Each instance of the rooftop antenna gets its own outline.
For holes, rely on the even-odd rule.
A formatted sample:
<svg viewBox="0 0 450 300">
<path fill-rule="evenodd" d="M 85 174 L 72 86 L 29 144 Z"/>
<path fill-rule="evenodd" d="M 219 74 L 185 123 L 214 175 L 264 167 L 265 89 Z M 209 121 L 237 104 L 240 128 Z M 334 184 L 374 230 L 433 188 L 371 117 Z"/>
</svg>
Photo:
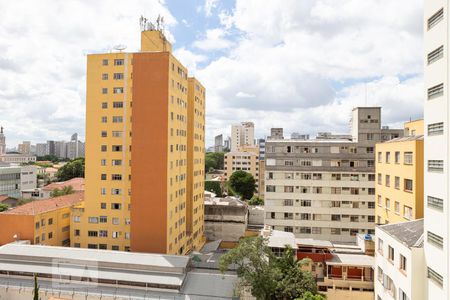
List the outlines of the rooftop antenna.
<svg viewBox="0 0 450 300">
<path fill-rule="evenodd" d="M 115 46 L 114 45 L 114 49 L 120 51 L 118 52 L 122 52 L 125 48 L 126 50 L 127 46 L 123 44 L 119 44 Z"/>
</svg>

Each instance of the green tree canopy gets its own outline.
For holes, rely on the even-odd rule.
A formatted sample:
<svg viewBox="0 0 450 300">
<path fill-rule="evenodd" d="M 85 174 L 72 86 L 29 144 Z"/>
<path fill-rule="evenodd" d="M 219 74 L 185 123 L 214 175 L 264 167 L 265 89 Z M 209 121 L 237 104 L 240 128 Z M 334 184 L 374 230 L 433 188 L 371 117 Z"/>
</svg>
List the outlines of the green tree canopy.
<svg viewBox="0 0 450 300">
<path fill-rule="evenodd" d="M 65 195 L 72 194 L 75 192 L 72 186 L 68 185 L 70 186 L 65 186 L 61 189 L 56 188 L 52 191 L 50 193 L 50 197 L 57 197 Z"/>
<path fill-rule="evenodd" d="M 264 200 L 260 198 L 255 195 L 248 201 L 249 206 L 250 205 L 264 205 Z"/>
<path fill-rule="evenodd" d="M 56 177 L 58 181 L 64 181 L 69 180 L 73 178 L 80 177 L 84 177 L 85 167 L 85 162 L 84 158 L 77 158 L 67 163 L 58 170 L 56 174 Z"/>
<path fill-rule="evenodd" d="M 224 168 L 224 153 L 222 152 L 209 152 L 205 154 L 205 173 L 210 172 L 214 170 L 223 170 Z"/>
<path fill-rule="evenodd" d="M 0 203 L 0 212 L 2 212 L 8 210 L 9 206 L 9 205 L 4 203 Z"/>
<path fill-rule="evenodd" d="M 229 186 L 235 194 L 239 195 L 243 200 L 247 199 L 247 200 L 252 198 L 256 189 L 256 183 L 253 175 L 244 171 L 235 171 L 230 177 L 229 182 Z"/>
<path fill-rule="evenodd" d="M 301 298 L 297 298 L 297 300 L 325 300 L 327 299 L 323 296 L 319 294 L 313 294 L 310 292 L 306 292 Z"/>
<path fill-rule="evenodd" d="M 282 257 L 278 258 L 273 254 L 271 250 L 267 245 L 267 240 L 260 237 L 243 238 L 235 249 L 233 249 L 221 257 L 219 265 L 221 271 L 225 272 L 232 263 L 236 266 L 238 276 L 242 285 L 251 287 L 251 294 L 259 300 L 273 299 L 288 300 L 305 296 L 308 291 L 313 295 L 317 294 L 317 287 L 314 279 L 310 272 L 302 271 L 301 266 L 302 262 L 296 260 L 295 251 L 288 247 Z"/>
</svg>

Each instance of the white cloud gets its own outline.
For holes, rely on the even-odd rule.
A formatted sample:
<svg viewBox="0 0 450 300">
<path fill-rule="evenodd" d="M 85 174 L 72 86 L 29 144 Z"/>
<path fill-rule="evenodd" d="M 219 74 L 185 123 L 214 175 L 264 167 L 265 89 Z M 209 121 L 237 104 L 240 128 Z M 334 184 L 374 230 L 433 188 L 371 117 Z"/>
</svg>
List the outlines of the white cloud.
<svg viewBox="0 0 450 300">
<path fill-rule="evenodd" d="M 216 8 L 219 1 L 217 0 L 205 0 L 204 10 L 207 17 L 211 17 L 212 15 L 213 10 Z"/>
<path fill-rule="evenodd" d="M 422 115 L 422 0 L 301 0 L 285 0 L 281 6 L 278 0 L 266 0 L 262 6 L 259 0 L 237 0 L 235 8 L 230 11 L 221 11 L 219 17 L 223 32 L 230 32 L 239 37 L 228 44 L 227 52 L 196 73 L 208 91 L 207 133 L 208 143 L 218 133 L 229 134 L 231 123 L 247 120 L 254 120 L 259 137 L 266 135 L 271 127 L 285 127 L 286 132 L 299 131 L 310 133 L 321 131 L 334 131 L 349 132 L 348 121 L 352 107 L 365 105 L 365 82 L 367 86 L 369 105 L 381 105 L 383 120 L 389 124 L 400 124 L 404 121 Z M 239 92 L 255 96 L 246 98 Z M 411 78 L 403 81 L 399 78 Z"/>
<path fill-rule="evenodd" d="M 207 30 L 204 38 L 196 41 L 192 45 L 197 48 L 205 51 L 220 50 L 229 48 L 234 44 L 226 38 L 227 33 L 224 29 L 218 28 L 213 29 L 209 29 Z"/>
<path fill-rule="evenodd" d="M 174 51 L 174 56 L 186 67 L 189 71 L 190 75 L 195 75 L 196 71 L 197 73 L 198 64 L 207 60 L 207 57 L 203 55 L 193 53 L 193 52 L 186 49 L 187 48 L 181 47 L 183 48 L 179 48 Z"/>
<path fill-rule="evenodd" d="M 163 1 L 149 0 L 115 1 L 113 6 L 109 0 L 93 1 L 61 1 L 41 0 L 38 6 L 35 0 L 22 1 L 3 1 L 0 13 L 0 122 L 5 128 L 8 147 L 15 147 L 20 140 L 30 140 L 34 142 L 42 142 L 48 139 L 68 139 L 72 133 L 77 132 L 84 138 L 85 118 L 85 79 L 86 53 L 109 51 L 114 45 L 123 44 L 128 46 L 126 51 L 136 51 L 139 47 L 139 18 L 142 14 L 154 21 L 159 13 L 165 17 L 169 37 L 173 40 L 170 30 L 177 22 L 168 10 Z"/>
</svg>

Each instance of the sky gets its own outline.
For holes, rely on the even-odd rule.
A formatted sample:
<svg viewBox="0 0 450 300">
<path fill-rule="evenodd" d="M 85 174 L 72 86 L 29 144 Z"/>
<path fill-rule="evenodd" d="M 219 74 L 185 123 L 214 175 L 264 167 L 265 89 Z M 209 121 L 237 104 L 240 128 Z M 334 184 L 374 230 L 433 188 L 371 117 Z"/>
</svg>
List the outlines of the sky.
<svg viewBox="0 0 450 300">
<path fill-rule="evenodd" d="M 174 54 L 189 70 L 189 75 L 197 77 L 206 88 L 206 145 L 212 145 L 214 136 L 219 134 L 230 135 L 231 124 L 246 121 L 254 121 L 256 138 L 269 135 L 271 127 L 283 127 L 287 136 L 292 132 L 315 134 L 323 131 L 348 134 L 352 108 L 359 106 L 382 106 L 382 124 L 400 128 L 405 121 L 423 117 L 423 67 L 422 0 L 195 0 L 61 0 L 30 0 L 12 1 L 0 0 L 0 123 L 5 129 L 8 147 L 15 147 L 20 141 L 29 140 L 34 143 L 49 140 L 69 140 L 71 134 L 77 132 L 84 140 L 85 126 L 86 56 L 91 53 L 110 52 L 118 44 L 127 45 L 126 51 L 137 51 L 140 43 L 139 20 L 141 15 L 155 21 L 158 15 L 164 16 L 166 35 L 173 44 Z"/>
</svg>

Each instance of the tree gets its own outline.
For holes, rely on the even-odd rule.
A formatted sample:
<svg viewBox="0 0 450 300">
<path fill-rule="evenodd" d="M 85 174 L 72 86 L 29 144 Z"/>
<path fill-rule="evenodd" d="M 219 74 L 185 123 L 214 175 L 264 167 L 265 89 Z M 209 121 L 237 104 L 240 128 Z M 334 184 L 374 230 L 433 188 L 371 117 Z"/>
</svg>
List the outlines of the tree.
<svg viewBox="0 0 450 300">
<path fill-rule="evenodd" d="M 75 192 L 72 186 L 68 185 L 70 186 L 65 186 L 61 189 L 56 188 L 50 192 L 50 197 L 57 197 L 65 195 L 72 194 Z"/>
<path fill-rule="evenodd" d="M 4 203 L 0 203 L 0 212 L 2 212 L 8 210 L 9 206 L 9 205 Z"/>
<path fill-rule="evenodd" d="M 223 170 L 224 168 L 224 153 L 222 152 L 209 152 L 205 154 L 205 172 L 209 173 L 215 170 Z"/>
<path fill-rule="evenodd" d="M 37 280 L 37 276 L 38 275 L 34 274 L 34 287 L 33 296 L 33 300 L 40 300 L 39 295 L 39 288 Z"/>
<path fill-rule="evenodd" d="M 236 171 L 230 176 L 229 183 L 230 187 L 234 193 L 240 196 L 243 200 L 247 199 L 247 200 L 252 198 L 256 189 L 256 183 L 253 175 L 244 171 Z"/>
<path fill-rule="evenodd" d="M 217 181 L 205 181 L 205 191 L 213 192 L 214 193 L 219 197 L 220 197 L 224 194 L 223 193 L 221 186 L 221 182 Z"/>
<path fill-rule="evenodd" d="M 264 205 L 264 200 L 260 198 L 255 195 L 248 201 L 249 206 L 250 205 Z"/>
<path fill-rule="evenodd" d="M 78 158 L 69 162 L 63 166 L 57 171 L 56 176 L 57 180 L 60 181 L 65 181 L 78 177 L 84 177 L 85 167 L 85 162 L 84 158 Z"/>
<path fill-rule="evenodd" d="M 232 249 L 221 257 L 219 264 L 221 272 L 225 272 L 232 263 L 237 267 L 237 274 L 242 285 L 251 287 L 251 294 L 259 300 L 273 299 L 276 300 L 288 300 L 305 296 L 308 291 L 314 296 L 317 292 L 317 287 L 314 279 L 310 272 L 301 270 L 302 261 L 296 261 L 295 252 L 292 248 L 287 247 L 282 257 L 278 258 L 273 254 L 271 250 L 267 245 L 267 240 L 261 237 L 243 238 L 236 248 Z"/>
<path fill-rule="evenodd" d="M 323 296 L 319 294 L 315 294 L 315 295 L 310 292 L 306 292 L 301 298 L 297 298 L 297 300 L 325 300 L 327 299 Z"/>
</svg>

